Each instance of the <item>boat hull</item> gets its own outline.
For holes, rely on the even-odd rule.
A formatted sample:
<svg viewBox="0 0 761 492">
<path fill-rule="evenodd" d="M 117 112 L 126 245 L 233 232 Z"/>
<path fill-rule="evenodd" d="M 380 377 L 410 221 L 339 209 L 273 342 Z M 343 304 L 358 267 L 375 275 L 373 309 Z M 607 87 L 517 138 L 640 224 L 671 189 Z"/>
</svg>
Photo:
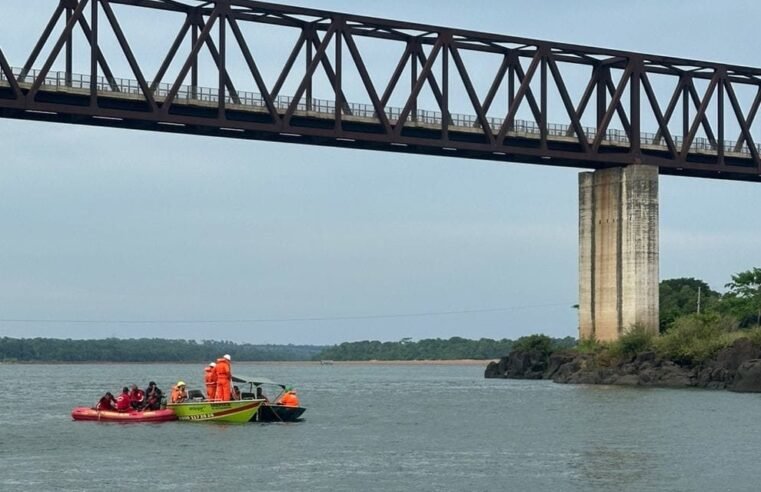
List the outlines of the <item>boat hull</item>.
<svg viewBox="0 0 761 492">
<path fill-rule="evenodd" d="M 261 405 L 259 411 L 252 417 L 251 421 L 260 422 L 293 422 L 298 421 L 306 409 L 302 407 L 291 407 L 280 405 L 268 404 L 266 403 Z"/>
<path fill-rule="evenodd" d="M 262 400 L 246 400 L 244 401 L 210 402 L 204 401 L 173 404 L 168 404 L 167 408 L 174 410 L 179 421 L 205 422 L 212 421 L 216 422 L 239 423 L 244 423 L 249 421 L 254 418 L 261 405 Z"/>
<path fill-rule="evenodd" d="M 159 422 L 173 421 L 177 420 L 177 416 L 173 410 L 169 409 L 165 409 L 153 411 L 145 411 L 141 412 L 137 411 L 124 412 L 108 411 L 101 411 L 86 407 L 77 407 L 72 410 L 72 419 L 79 421 L 90 421 L 111 422 L 134 423 Z"/>
</svg>

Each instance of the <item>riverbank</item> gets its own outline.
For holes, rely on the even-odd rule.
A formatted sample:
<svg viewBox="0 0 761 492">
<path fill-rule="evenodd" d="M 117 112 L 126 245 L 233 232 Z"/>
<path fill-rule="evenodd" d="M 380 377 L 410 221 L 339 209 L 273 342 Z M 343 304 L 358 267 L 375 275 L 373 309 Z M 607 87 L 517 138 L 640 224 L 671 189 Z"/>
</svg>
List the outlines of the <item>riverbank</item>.
<svg viewBox="0 0 761 492">
<path fill-rule="evenodd" d="M 459 359 L 455 360 L 400 360 L 392 361 L 380 360 L 358 361 L 234 361 L 234 364 L 248 365 L 277 365 L 300 366 L 365 365 L 381 366 L 385 365 L 394 366 L 427 366 L 431 365 L 450 366 L 484 366 L 499 361 L 499 359 Z M 161 365 L 170 364 L 194 366 L 205 365 L 207 362 L 186 362 L 164 361 L 140 362 L 100 361 L 78 362 L 23 361 L 0 361 L 0 365 L 59 365 L 63 366 L 80 365 Z"/>
<path fill-rule="evenodd" d="M 748 338 L 740 338 L 711 357 L 699 362 L 669 359 L 651 350 L 642 351 L 628 354 L 618 354 L 607 351 L 585 352 L 574 350 L 557 351 L 549 354 L 540 350 L 513 351 L 507 356 L 488 365 L 485 372 L 485 378 L 530 379 L 547 379 L 562 384 L 593 384 L 673 388 L 699 388 L 761 393 L 761 347 Z"/>
<path fill-rule="evenodd" d="M 493 363 L 498 362 L 498 359 L 487 359 L 483 360 L 477 359 L 459 359 L 455 360 L 393 360 L 389 361 L 385 360 L 353 361 L 330 361 L 328 365 L 368 365 L 381 366 L 385 365 L 402 366 L 440 365 L 447 366 L 484 366 Z"/>
</svg>

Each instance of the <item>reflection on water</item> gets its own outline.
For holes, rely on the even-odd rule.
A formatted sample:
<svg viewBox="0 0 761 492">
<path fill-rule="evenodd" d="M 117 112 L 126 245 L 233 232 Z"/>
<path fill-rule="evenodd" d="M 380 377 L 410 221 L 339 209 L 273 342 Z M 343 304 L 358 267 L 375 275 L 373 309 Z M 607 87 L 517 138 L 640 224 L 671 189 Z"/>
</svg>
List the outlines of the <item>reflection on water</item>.
<svg viewBox="0 0 761 492">
<path fill-rule="evenodd" d="M 591 442 L 584 450 L 574 457 L 569 466 L 577 471 L 573 476 L 579 481 L 614 487 L 618 484 L 647 483 L 648 470 L 652 467 L 651 459 L 647 453 L 643 451 L 618 449 L 605 446 L 598 446 Z"/>
<path fill-rule="evenodd" d="M 94 403 L 99 395 L 134 381 L 142 386 L 153 379 L 166 391 L 180 378 L 200 388 L 203 367 L 192 365 L 143 365 L 0 366 L 0 393 L 14 396 L 0 401 L 0 490 L 99 490 L 104 487 L 164 490 L 204 490 L 212 488 L 273 490 L 287 488 L 299 490 L 574 490 L 583 491 L 658 490 L 757 490 L 755 457 L 761 447 L 761 431 L 756 423 L 761 397 L 704 391 L 649 390 L 609 387 L 563 386 L 547 382 L 483 380 L 483 366 L 397 366 L 237 363 L 232 370 L 294 384 L 307 410 L 303 423 L 232 426 L 185 423 L 130 425 L 72 422 L 69 415 L 73 406 Z"/>
</svg>

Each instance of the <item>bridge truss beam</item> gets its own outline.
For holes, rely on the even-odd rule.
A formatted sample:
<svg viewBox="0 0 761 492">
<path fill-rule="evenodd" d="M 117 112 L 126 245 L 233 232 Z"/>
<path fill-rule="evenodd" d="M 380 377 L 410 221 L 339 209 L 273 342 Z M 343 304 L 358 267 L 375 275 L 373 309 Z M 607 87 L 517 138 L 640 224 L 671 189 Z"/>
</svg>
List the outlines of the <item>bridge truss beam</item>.
<svg viewBox="0 0 761 492">
<path fill-rule="evenodd" d="M 761 182 L 761 159 L 753 130 L 761 100 L 761 69 L 528 39 L 245 0 L 60 0 L 22 69 L 14 69 L 0 48 L 0 116 L 5 117 L 252 139 L 598 169 L 644 163 L 660 167 L 660 173 Z M 185 19 L 155 74 L 149 79 L 120 23 L 114 7 L 170 11 Z M 243 26 L 248 30 L 265 24 L 293 30 L 299 35 L 274 84 L 267 84 Z M 363 55 L 357 41 L 360 37 L 404 45 L 404 52 L 384 85 L 376 85 L 368 70 L 374 60 Z M 111 29 L 129 68 L 129 82 L 116 78 L 98 37 L 103 28 Z M 478 75 L 465 60 L 468 53 L 490 54 L 495 63 L 488 92 L 479 94 L 473 79 Z M 72 45 L 75 31 L 80 30 L 90 47 L 90 70 L 78 83 L 72 69 Z M 256 95 L 239 90 L 230 74 L 228 53 L 233 45 L 242 54 Z M 199 54 L 209 53 L 218 76 L 215 93 L 201 97 L 198 82 Z M 355 69 L 367 104 L 357 105 L 347 99 L 347 67 Z M 330 109 L 315 104 L 313 84 L 319 74 L 329 80 Z M 298 59 L 306 60 L 294 94 L 280 94 Z M 418 107 L 422 91 L 430 91 L 437 107 L 433 114 Z M 462 85 L 467 101 L 452 100 L 452 81 Z M 581 67 L 585 79 L 568 76 L 564 67 Z M 388 107 L 392 94 L 403 93 L 401 108 Z M 454 102 L 469 109 L 468 117 L 451 112 Z M 581 97 L 571 97 L 571 86 L 582 88 Z M 176 76 L 167 76 L 171 65 L 181 66 Z M 52 34 L 61 21 L 66 25 L 57 37 Z M 733 142 L 725 138 L 730 126 L 735 132 Z M 519 113 L 529 115 L 530 126 L 518 118 Z M 44 47 L 53 44 L 46 58 L 40 57 Z M 551 119 L 562 118 L 566 123 L 553 126 Z M 178 55 L 183 45 L 190 46 L 189 53 Z M 52 70 L 63 59 L 63 72 Z M 737 92 L 753 94 L 742 101 Z M 401 83 L 405 72 L 410 83 Z"/>
</svg>

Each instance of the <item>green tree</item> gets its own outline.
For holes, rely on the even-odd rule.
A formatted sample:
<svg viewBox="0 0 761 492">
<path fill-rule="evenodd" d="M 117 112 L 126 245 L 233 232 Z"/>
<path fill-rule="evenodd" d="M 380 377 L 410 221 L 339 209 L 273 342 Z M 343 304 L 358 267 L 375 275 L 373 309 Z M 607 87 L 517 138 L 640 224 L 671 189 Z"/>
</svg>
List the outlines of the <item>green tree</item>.
<svg viewBox="0 0 761 492">
<path fill-rule="evenodd" d="M 678 278 L 661 281 L 659 291 L 660 315 L 660 333 L 665 332 L 678 317 L 697 313 L 699 301 L 702 313 L 714 309 L 720 297 L 719 293 L 712 290 L 706 282 L 693 278 Z"/>
<path fill-rule="evenodd" d="M 519 338 L 514 345 L 514 350 L 526 351 L 533 350 L 537 350 L 542 352 L 546 355 L 550 354 L 553 349 L 553 341 L 550 337 L 543 334 L 533 334 L 535 335 L 526 336 Z"/>
<path fill-rule="evenodd" d="M 732 281 L 725 286 L 730 290 L 724 297 L 722 304 L 725 310 L 736 317 L 740 322 L 740 327 L 746 327 L 754 324 L 761 325 L 761 268 L 753 268 L 753 269 L 733 275 Z"/>
</svg>

